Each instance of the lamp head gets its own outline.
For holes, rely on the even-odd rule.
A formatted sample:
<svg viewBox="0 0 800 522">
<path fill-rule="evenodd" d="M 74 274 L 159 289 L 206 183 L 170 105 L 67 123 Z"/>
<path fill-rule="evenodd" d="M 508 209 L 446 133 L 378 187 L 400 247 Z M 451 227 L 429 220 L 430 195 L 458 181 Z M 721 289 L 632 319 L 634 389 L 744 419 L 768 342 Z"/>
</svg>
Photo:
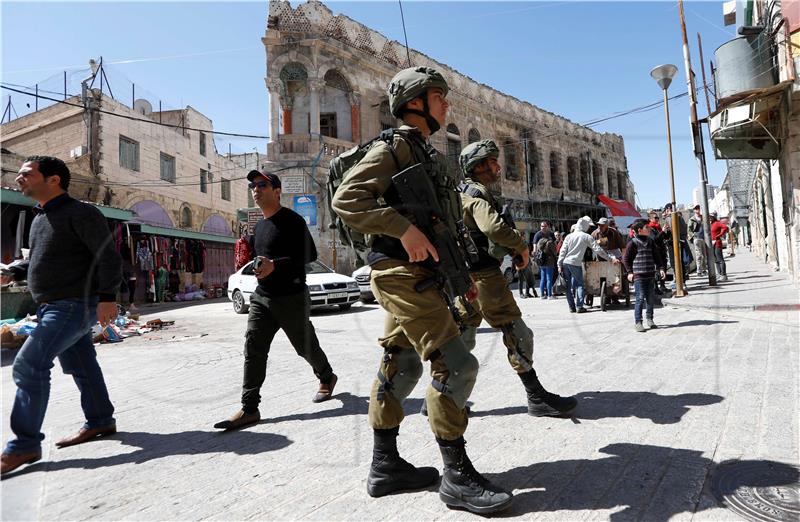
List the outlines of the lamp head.
<svg viewBox="0 0 800 522">
<path fill-rule="evenodd" d="M 670 64 L 666 64 L 655 67 L 650 73 L 651 76 L 663 90 L 667 90 L 677 72 L 677 66 Z"/>
</svg>

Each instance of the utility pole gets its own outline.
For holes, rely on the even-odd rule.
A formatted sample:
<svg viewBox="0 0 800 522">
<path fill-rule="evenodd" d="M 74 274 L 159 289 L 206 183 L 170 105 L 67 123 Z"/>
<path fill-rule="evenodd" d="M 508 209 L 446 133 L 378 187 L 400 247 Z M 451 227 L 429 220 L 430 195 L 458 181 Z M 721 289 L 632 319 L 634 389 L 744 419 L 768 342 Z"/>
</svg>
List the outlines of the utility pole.
<svg viewBox="0 0 800 522">
<path fill-rule="evenodd" d="M 701 125 L 697 115 L 697 100 L 694 76 L 692 69 L 683 6 L 683 0 L 678 0 L 679 16 L 681 27 L 685 70 L 687 81 L 691 119 L 690 123 L 694 148 L 694 153 L 699 170 L 701 194 L 700 201 L 703 218 L 703 228 L 709 286 L 717 286 L 714 258 L 714 253 L 711 235 L 707 186 L 708 182 Z M 679 232 L 673 229 L 673 234 Z"/>
</svg>

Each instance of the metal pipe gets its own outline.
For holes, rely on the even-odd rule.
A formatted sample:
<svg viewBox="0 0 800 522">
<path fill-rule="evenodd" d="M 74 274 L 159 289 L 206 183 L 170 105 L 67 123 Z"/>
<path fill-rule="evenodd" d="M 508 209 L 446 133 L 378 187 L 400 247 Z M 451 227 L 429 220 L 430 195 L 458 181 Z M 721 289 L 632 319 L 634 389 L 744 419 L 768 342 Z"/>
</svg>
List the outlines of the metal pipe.
<svg viewBox="0 0 800 522">
<path fill-rule="evenodd" d="M 671 189 L 673 210 L 671 216 L 672 237 L 674 260 L 673 270 L 674 270 L 676 288 L 675 293 L 675 297 L 682 297 L 686 294 L 684 290 L 683 279 L 682 259 L 680 250 L 679 237 L 679 225 L 678 216 L 676 208 L 676 194 L 674 176 L 672 148 L 667 89 L 663 89 L 668 149 L 669 170 Z"/>
<path fill-rule="evenodd" d="M 683 45 L 684 63 L 687 79 L 690 109 L 690 125 L 692 133 L 694 152 L 699 171 L 701 194 L 701 205 L 704 239 L 706 250 L 706 260 L 709 286 L 716 286 L 716 270 L 713 258 L 714 253 L 711 235 L 707 186 L 708 180 L 702 134 L 702 129 L 697 116 L 697 99 L 693 73 L 691 67 L 691 61 L 682 0 L 678 0 L 679 14 Z"/>
<path fill-rule="evenodd" d="M 704 63 L 702 43 L 699 31 L 697 34 L 699 51 L 701 64 L 701 71 L 703 82 L 703 88 L 706 100 L 707 106 L 707 115 L 710 115 L 712 111 L 711 112 L 710 100 L 708 92 L 708 86 L 706 78 Z"/>
</svg>

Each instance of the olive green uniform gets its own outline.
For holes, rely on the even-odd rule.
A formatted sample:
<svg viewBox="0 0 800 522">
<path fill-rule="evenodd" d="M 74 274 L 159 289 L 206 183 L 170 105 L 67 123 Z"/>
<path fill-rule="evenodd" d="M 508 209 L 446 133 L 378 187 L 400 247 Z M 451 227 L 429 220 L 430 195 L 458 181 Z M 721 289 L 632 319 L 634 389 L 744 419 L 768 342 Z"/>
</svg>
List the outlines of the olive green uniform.
<svg viewBox="0 0 800 522">
<path fill-rule="evenodd" d="M 480 249 L 480 258 L 475 264 L 477 268 L 470 273 L 478 289 L 477 299 L 471 304 L 472 311 L 465 305 L 463 299 L 459 299 L 459 309 L 463 318 L 464 330 L 461 336 L 470 351 L 474 349 L 477 329 L 484 318 L 494 328 L 502 329 L 504 343 L 508 350 L 508 359 L 513 369 L 518 373 L 524 373 L 532 369 L 533 334 L 521 319 L 522 315 L 500 269 L 500 262 L 488 252 L 498 256 L 502 254 L 521 251 L 528 246 L 522 237 L 501 219 L 499 205 L 487 188 L 477 181 L 468 180 L 463 188 L 461 197 L 465 225 Z"/>
<path fill-rule="evenodd" d="M 411 392 L 422 374 L 422 360 L 430 360 L 432 381 L 427 391 L 430 425 L 435 435 L 441 440 L 455 440 L 462 436 L 467 427 L 466 402 L 474 386 L 479 364 L 459 336 L 459 328 L 438 289 L 433 286 L 422 292 L 415 291 L 415 285 L 431 278 L 434 273 L 422 264 L 409 262 L 399 239 L 411 224 L 410 220 L 390 205 L 393 175 L 419 162 L 425 163 L 434 183 L 439 201 L 452 232 L 456 234 L 456 224 L 461 218 L 461 202 L 457 190 L 458 178 L 449 168 L 444 157 L 424 141 L 422 134 L 414 127 L 404 126 L 395 134 L 392 146 L 378 140 L 358 164 L 349 172 L 336 192 L 332 205 L 338 216 L 351 228 L 374 237 L 368 262 L 372 265 L 371 286 L 376 299 L 387 312 L 385 334 L 379 341 L 384 351 L 378 375 L 372 386 L 369 407 L 369 420 L 374 429 L 390 429 L 399 426 L 404 417 L 402 403 Z"/>
</svg>

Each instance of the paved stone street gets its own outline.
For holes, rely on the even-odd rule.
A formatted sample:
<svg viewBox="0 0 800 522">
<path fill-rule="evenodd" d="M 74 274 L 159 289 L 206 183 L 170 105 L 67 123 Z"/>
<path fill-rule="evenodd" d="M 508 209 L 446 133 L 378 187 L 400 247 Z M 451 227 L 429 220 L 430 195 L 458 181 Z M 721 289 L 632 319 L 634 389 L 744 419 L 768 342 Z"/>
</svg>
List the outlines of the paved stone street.
<svg viewBox="0 0 800 522">
<path fill-rule="evenodd" d="M 522 386 L 508 367 L 500 334 L 483 325 L 475 352 L 481 363 L 466 440 L 476 468 L 517 494 L 513 507 L 501 516 L 528 519 L 738 520 L 742 517 L 715 500 L 715 489 L 725 493 L 724 461 L 741 460 L 742 469 L 790 472 L 798 460 L 798 294 L 783 275 L 771 272 L 744 249 L 727 262 L 730 281 L 711 291 L 689 281 L 690 295 L 656 310 L 658 330 L 635 334 L 631 309 L 617 308 L 580 315 L 569 314 L 565 300 L 519 300 L 524 316 L 536 335 L 535 365 L 544 385 L 557 393 L 577 395 L 581 402 L 572 420 L 527 417 Z M 334 400 L 318 405 L 310 403 L 317 384 L 312 373 L 280 333 L 273 346 L 261 410 L 263 421 L 252 429 L 221 435 L 211 426 L 237 410 L 242 368 L 242 345 L 246 316 L 235 315 L 229 302 L 215 302 L 165 311 L 142 318 L 177 321 L 171 328 L 98 349 L 121 431 L 113 437 L 59 450 L 53 441 L 78 429 L 83 420 L 75 385 L 55 367 L 42 461 L 1 482 L 3 520 L 292 519 L 331 520 L 470 519 L 479 517 L 445 508 L 434 489 L 373 499 L 365 493 L 365 480 L 371 456 L 372 434 L 366 419 L 368 391 L 381 353 L 375 341 L 382 329 L 383 313 L 377 305 L 357 305 L 347 312 L 315 312 L 313 321 L 339 379 Z M 414 464 L 442 467 L 438 450 L 425 418 L 417 414 L 427 381 L 424 377 L 406 404 L 408 416 L 401 429 L 401 454 Z M 2 367 L 3 440 L 9 437 L 8 419 L 15 389 L 7 356 Z M 744 473 L 744 485 L 779 486 L 792 495 L 785 479 L 766 484 Z"/>
</svg>

